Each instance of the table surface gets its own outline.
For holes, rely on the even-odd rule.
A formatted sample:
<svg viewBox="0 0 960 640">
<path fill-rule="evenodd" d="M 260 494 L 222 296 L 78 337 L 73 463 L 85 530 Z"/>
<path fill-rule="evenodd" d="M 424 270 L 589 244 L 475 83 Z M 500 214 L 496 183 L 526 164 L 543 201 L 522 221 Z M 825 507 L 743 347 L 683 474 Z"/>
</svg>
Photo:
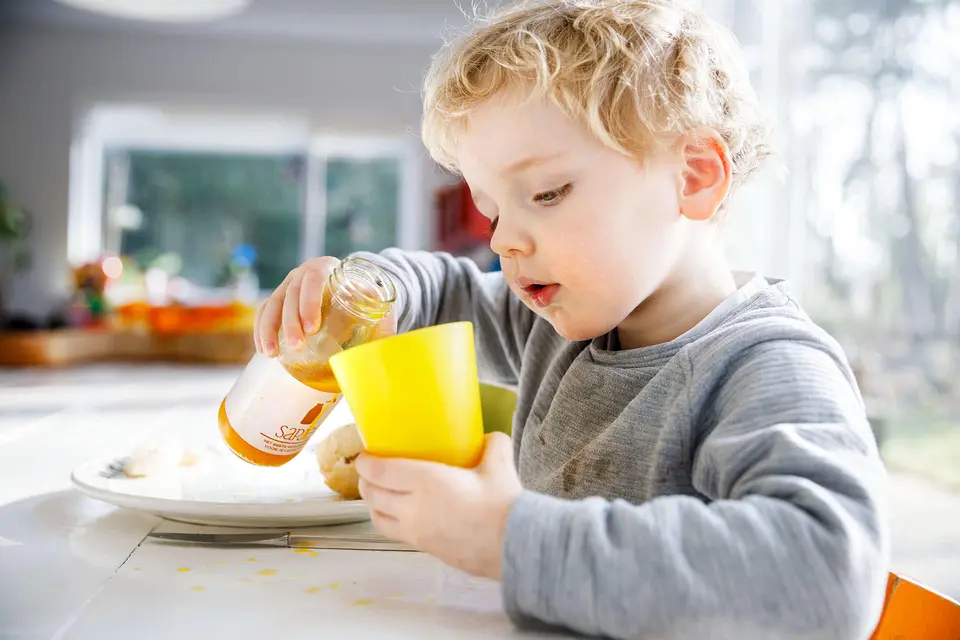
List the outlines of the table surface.
<svg viewBox="0 0 960 640">
<path fill-rule="evenodd" d="M 145 538 L 156 526 L 170 526 L 155 517 L 121 509 L 87 498 L 70 487 L 70 470 L 92 458 L 129 450 L 146 436 L 172 421 L 205 426 L 237 374 L 236 368 L 135 367 L 99 366 L 75 370 L 0 369 L 0 639 L 45 639 L 271 637 L 278 631 L 286 638 L 317 638 L 319 633 L 343 633 L 352 638 L 465 638 L 536 637 L 514 630 L 502 610 L 498 584 L 467 577 L 422 554 L 363 551 L 316 550 L 315 554 L 286 549 L 183 547 Z M 960 517 L 960 496 L 901 476 L 892 476 L 894 568 L 956 597 L 960 572 Z"/>
<path fill-rule="evenodd" d="M 496 638 L 537 636 L 515 630 L 502 610 L 499 583 L 468 577 L 421 553 L 271 548 L 229 548 L 175 545 L 145 538 L 156 527 L 202 530 L 195 525 L 172 525 L 158 518 L 119 508 L 91 499 L 71 488 L 69 477 L 72 468 L 107 451 L 124 452 L 170 420 L 209 425 L 209 414 L 236 375 L 235 369 L 213 370 L 200 380 L 172 367 L 151 369 L 149 377 L 118 376 L 112 368 L 92 368 L 82 380 L 67 372 L 0 371 L 0 638 L 93 640 L 118 637 L 157 638 L 263 638 L 281 632 L 285 638 L 313 638 L 330 633 L 352 638 Z"/>
</svg>

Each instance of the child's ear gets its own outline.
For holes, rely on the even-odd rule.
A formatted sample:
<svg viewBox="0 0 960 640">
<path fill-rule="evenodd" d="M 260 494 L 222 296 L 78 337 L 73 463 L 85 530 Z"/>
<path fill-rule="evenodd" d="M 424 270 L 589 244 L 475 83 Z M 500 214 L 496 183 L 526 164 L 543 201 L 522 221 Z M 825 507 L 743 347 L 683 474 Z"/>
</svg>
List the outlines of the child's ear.
<svg viewBox="0 0 960 640">
<path fill-rule="evenodd" d="M 693 221 L 705 221 L 711 219 L 719 210 L 729 191 L 731 179 L 730 158 L 728 149 L 724 141 L 714 130 L 699 130 L 693 135 L 684 137 L 680 142 L 680 151 L 682 162 L 679 199 L 681 215 Z"/>
</svg>

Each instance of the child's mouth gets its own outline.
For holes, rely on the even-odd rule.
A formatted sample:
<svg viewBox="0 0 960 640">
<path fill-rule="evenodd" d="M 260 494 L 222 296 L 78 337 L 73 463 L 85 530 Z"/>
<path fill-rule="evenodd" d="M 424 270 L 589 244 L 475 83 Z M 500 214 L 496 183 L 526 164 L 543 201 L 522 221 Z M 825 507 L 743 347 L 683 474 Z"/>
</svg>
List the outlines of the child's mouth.
<svg viewBox="0 0 960 640">
<path fill-rule="evenodd" d="M 544 308 L 550 305 L 555 297 L 559 289 L 559 284 L 530 284 L 521 288 L 538 307 Z"/>
</svg>

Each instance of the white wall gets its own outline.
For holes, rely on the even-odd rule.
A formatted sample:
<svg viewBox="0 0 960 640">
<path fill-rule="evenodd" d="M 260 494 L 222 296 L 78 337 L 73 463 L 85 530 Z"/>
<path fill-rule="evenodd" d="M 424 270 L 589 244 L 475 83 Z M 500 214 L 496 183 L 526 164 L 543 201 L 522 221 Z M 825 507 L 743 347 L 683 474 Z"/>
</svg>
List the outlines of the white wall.
<svg viewBox="0 0 960 640">
<path fill-rule="evenodd" d="M 308 117 L 317 127 L 348 132 L 408 133 L 415 140 L 420 114 L 419 82 L 434 47 L 421 45 L 354 45 L 147 35 L 17 26 L 0 28 L 0 176 L 14 197 L 35 214 L 35 224 L 31 239 L 34 267 L 15 282 L 11 303 L 13 308 L 33 313 L 48 313 L 66 294 L 70 277 L 67 259 L 70 148 L 76 119 L 86 106 L 95 101 L 133 102 L 272 110 Z M 422 151 L 424 204 L 429 207 L 429 194 L 441 178 Z M 431 229 L 428 222 L 420 229 L 425 244 Z"/>
</svg>

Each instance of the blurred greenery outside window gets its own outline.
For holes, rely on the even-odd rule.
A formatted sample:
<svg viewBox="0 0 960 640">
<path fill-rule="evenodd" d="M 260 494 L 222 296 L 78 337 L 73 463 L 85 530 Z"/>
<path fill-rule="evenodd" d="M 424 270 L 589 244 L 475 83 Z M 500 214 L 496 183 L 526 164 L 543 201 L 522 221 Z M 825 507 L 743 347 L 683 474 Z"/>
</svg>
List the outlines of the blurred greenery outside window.
<svg viewBox="0 0 960 640">
<path fill-rule="evenodd" d="M 306 223 L 308 171 L 317 171 L 324 185 L 323 233 L 310 235 L 321 240 L 310 252 L 342 257 L 357 250 L 379 250 L 397 244 L 400 207 L 401 158 L 395 157 L 364 158 L 330 157 L 309 161 L 306 154 L 253 154 L 119 148 L 107 148 L 104 155 L 104 247 L 110 252 L 130 257 L 144 270 L 159 263 L 202 290 L 229 286 L 240 269 L 248 268 L 256 277 L 260 290 L 271 290 L 304 258 L 303 241 Z"/>
<path fill-rule="evenodd" d="M 745 213 L 747 237 L 756 228 L 743 255 L 792 256 L 790 267 L 777 269 L 794 280 L 804 308 L 841 342 L 853 365 L 887 463 L 960 488 L 960 120 L 956 106 L 960 101 L 960 0 L 782 0 L 725 0 L 701 4 L 733 29 L 743 46 L 765 108 L 773 110 L 780 162 L 787 171 L 769 182 L 774 197 L 732 213 L 732 225 Z"/>
</svg>

